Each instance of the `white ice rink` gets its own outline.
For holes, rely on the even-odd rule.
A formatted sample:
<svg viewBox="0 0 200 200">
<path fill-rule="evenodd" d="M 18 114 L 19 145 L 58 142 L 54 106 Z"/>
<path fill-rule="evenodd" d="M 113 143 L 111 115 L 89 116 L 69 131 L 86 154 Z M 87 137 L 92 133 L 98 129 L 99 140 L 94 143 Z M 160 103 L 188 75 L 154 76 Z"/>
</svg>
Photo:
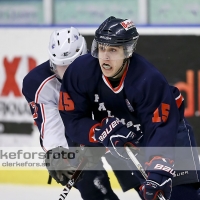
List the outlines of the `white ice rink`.
<svg viewBox="0 0 200 200">
<path fill-rule="evenodd" d="M 0 199 L 3 200 L 58 200 L 63 188 L 62 187 L 46 186 L 37 186 L 29 185 L 31 186 L 23 185 L 13 185 L 7 184 L 9 185 L 4 184 L 0 184 Z M 125 193 L 124 193 L 120 190 L 115 190 L 115 192 L 118 196 L 120 200 L 140 200 L 140 199 L 137 194 L 134 190 L 131 190 Z M 77 189 L 72 189 L 69 194 L 66 198 L 66 200 L 80 200 L 82 199 Z"/>
</svg>

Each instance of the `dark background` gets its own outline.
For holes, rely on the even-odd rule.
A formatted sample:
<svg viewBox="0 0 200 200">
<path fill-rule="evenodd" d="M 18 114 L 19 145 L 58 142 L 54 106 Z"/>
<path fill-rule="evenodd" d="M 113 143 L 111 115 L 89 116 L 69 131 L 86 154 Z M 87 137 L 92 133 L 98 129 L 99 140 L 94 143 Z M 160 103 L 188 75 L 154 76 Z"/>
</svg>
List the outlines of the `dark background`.
<svg viewBox="0 0 200 200">
<path fill-rule="evenodd" d="M 186 82 L 186 70 L 190 69 L 194 71 L 194 103 L 195 111 L 199 110 L 198 109 L 198 99 L 198 95 L 200 88 L 198 90 L 197 72 L 200 71 L 200 36 L 193 36 L 195 35 L 187 36 L 181 35 L 159 36 L 155 35 L 151 36 L 146 36 L 141 35 L 138 41 L 136 52 L 140 54 L 152 63 L 160 72 L 164 74 L 169 83 L 174 85 L 178 82 Z M 194 114 L 193 116 L 187 117 L 188 120 L 192 126 L 194 130 L 197 141 L 198 146 L 200 146 L 200 116 Z M 88 49 L 90 49 L 94 36 L 85 36 L 86 40 L 88 44 Z M 185 91 L 180 91 L 184 97 L 186 106 L 187 106 L 187 96 Z"/>
</svg>

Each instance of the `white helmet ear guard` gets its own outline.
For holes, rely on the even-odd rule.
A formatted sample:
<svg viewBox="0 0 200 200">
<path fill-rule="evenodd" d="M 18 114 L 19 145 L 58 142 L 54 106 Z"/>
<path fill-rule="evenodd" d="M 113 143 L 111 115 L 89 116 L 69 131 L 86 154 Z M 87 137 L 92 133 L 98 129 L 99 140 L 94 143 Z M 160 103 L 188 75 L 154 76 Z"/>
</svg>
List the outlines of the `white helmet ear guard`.
<svg viewBox="0 0 200 200">
<path fill-rule="evenodd" d="M 81 55 L 86 54 L 87 52 L 87 47 L 85 39 L 78 31 L 76 28 L 72 27 L 71 28 L 67 28 L 54 31 L 51 35 L 49 45 L 48 52 L 50 60 L 50 63 L 55 64 L 53 65 L 63 66 L 71 64 L 75 59 Z"/>
</svg>

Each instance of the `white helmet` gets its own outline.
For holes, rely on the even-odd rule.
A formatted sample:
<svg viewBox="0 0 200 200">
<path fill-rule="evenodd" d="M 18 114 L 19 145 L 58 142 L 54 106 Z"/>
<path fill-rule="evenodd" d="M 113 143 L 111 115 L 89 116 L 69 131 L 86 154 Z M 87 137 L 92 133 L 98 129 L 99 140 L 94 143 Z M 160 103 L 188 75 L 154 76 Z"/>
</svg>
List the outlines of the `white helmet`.
<svg viewBox="0 0 200 200">
<path fill-rule="evenodd" d="M 85 39 L 78 31 L 76 28 L 72 27 L 71 28 L 67 28 L 59 30 L 54 31 L 51 35 L 49 45 L 48 51 L 50 60 L 50 64 L 53 69 L 55 69 L 55 65 L 61 66 L 65 66 L 70 64 L 79 56 L 87 53 L 87 47 Z"/>
</svg>

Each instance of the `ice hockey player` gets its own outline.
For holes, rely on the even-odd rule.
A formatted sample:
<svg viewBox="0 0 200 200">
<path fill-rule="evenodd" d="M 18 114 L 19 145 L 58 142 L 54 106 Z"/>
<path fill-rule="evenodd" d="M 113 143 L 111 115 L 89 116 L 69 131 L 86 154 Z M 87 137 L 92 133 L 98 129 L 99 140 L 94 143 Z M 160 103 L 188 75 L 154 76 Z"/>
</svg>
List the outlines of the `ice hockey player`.
<svg viewBox="0 0 200 200">
<path fill-rule="evenodd" d="M 197 193 L 199 185 L 199 163 L 194 134 L 191 127 L 184 117 L 184 101 L 178 89 L 169 85 L 164 76 L 149 62 L 143 57 L 135 52 L 136 46 L 139 36 L 136 28 L 133 22 L 128 19 L 122 19 L 111 16 L 104 21 L 96 30 L 90 54 L 83 55 L 75 60 L 64 74 L 61 89 L 62 93 L 69 97 L 67 105 L 60 97 L 60 102 L 66 107 L 60 111 L 67 132 L 74 141 L 87 145 L 94 145 L 99 146 L 103 145 L 108 148 L 115 157 L 126 160 L 131 169 L 136 170 L 135 173 L 140 181 L 141 185 L 141 194 L 145 200 L 153 200 L 157 199 L 157 194 L 161 192 L 166 200 L 198 200 L 198 194 Z M 141 149 L 145 148 L 142 164 L 148 175 L 147 181 L 142 177 L 139 171 L 135 169 L 124 149 L 124 145 L 131 145 Z M 184 147 L 183 152 L 179 152 L 177 147 Z M 91 119 L 91 111 L 95 117 Z"/>
</svg>

